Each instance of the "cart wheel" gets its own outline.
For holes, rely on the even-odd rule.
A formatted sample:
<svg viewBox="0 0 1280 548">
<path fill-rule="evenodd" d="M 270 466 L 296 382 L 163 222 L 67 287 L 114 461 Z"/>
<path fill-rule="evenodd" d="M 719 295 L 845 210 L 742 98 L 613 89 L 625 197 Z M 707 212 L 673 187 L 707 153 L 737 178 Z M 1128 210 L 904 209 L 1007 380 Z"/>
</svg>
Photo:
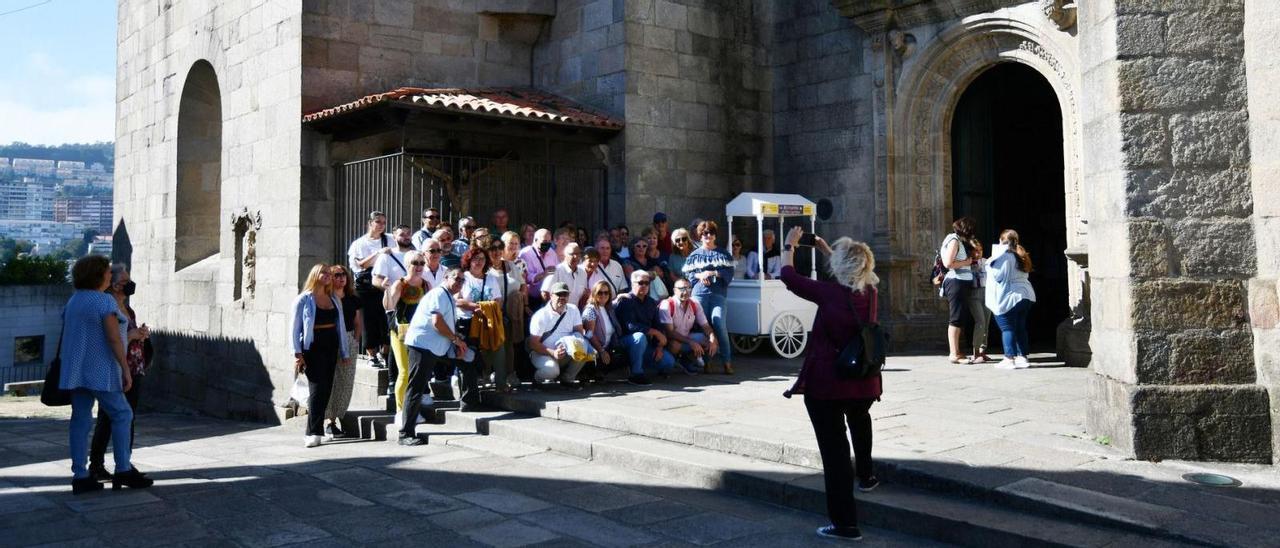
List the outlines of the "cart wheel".
<svg viewBox="0 0 1280 548">
<path fill-rule="evenodd" d="M 742 335 L 731 334 L 730 339 L 735 353 L 744 354 L 748 354 L 754 352 L 759 349 L 763 342 L 763 338 L 758 336 Z"/>
<path fill-rule="evenodd" d="M 798 317 L 789 313 L 783 313 L 774 320 L 771 328 L 770 341 L 775 352 L 782 357 L 790 359 L 799 356 L 807 344 L 807 334 L 802 323 Z"/>
</svg>

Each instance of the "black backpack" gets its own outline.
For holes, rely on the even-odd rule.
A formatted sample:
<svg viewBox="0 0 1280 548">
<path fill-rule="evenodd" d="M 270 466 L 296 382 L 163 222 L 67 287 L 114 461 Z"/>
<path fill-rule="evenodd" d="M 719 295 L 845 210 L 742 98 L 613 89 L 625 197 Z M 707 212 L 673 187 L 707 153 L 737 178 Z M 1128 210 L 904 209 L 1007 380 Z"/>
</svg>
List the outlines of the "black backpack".
<svg viewBox="0 0 1280 548">
<path fill-rule="evenodd" d="M 857 331 L 841 350 L 835 360 L 835 369 L 838 377 L 844 379 L 864 379 L 880 374 L 886 361 L 887 335 L 877 321 L 878 291 L 872 290 L 871 319 L 866 325 L 860 324 Z M 845 303 L 857 317 L 851 303 L 846 298 Z"/>
</svg>

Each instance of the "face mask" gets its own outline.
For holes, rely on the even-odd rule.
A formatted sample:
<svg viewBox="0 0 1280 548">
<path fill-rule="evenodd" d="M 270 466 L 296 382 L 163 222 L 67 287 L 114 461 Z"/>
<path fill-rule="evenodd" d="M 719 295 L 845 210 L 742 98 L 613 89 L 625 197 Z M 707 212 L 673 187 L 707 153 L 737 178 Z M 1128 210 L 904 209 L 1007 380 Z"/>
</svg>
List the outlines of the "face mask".
<svg viewBox="0 0 1280 548">
<path fill-rule="evenodd" d="M 129 281 L 123 286 L 122 290 L 124 295 L 129 296 L 133 296 L 136 290 L 136 285 L 134 281 Z"/>
<path fill-rule="evenodd" d="M 551 248 L 551 242 L 543 242 L 539 244 L 539 247 L 540 251 L 545 253 L 547 251 Z"/>
</svg>

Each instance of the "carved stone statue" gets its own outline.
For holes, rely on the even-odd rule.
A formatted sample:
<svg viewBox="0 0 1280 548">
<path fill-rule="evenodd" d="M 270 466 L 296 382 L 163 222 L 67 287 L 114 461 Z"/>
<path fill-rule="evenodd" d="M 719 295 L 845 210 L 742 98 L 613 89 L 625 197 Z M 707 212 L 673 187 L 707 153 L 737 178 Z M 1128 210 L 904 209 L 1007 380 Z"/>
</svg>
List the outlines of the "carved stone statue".
<svg viewBox="0 0 1280 548">
<path fill-rule="evenodd" d="M 1073 0 L 1041 0 L 1040 5 L 1045 15 L 1056 25 L 1059 30 L 1067 31 L 1074 27 L 1077 19 L 1076 2 Z"/>
</svg>

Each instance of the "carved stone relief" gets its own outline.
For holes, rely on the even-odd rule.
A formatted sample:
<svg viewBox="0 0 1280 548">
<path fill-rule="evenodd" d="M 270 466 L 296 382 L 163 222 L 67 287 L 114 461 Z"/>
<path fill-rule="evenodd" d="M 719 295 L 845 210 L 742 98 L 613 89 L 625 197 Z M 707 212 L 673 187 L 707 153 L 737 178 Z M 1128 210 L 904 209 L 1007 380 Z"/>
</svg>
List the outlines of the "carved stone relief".
<svg viewBox="0 0 1280 548">
<path fill-rule="evenodd" d="M 233 293 L 234 299 L 238 301 L 245 298 L 253 299 L 256 289 L 256 235 L 262 226 L 262 219 L 260 211 L 251 212 L 243 206 L 239 211 L 233 212 L 230 218 L 230 223 L 235 240 L 234 288 Z"/>
<path fill-rule="evenodd" d="M 1040 0 L 1041 8 L 1047 18 L 1054 23 L 1058 30 L 1064 31 L 1068 31 L 1074 27 L 1077 19 L 1076 1 L 1072 0 Z"/>
</svg>

